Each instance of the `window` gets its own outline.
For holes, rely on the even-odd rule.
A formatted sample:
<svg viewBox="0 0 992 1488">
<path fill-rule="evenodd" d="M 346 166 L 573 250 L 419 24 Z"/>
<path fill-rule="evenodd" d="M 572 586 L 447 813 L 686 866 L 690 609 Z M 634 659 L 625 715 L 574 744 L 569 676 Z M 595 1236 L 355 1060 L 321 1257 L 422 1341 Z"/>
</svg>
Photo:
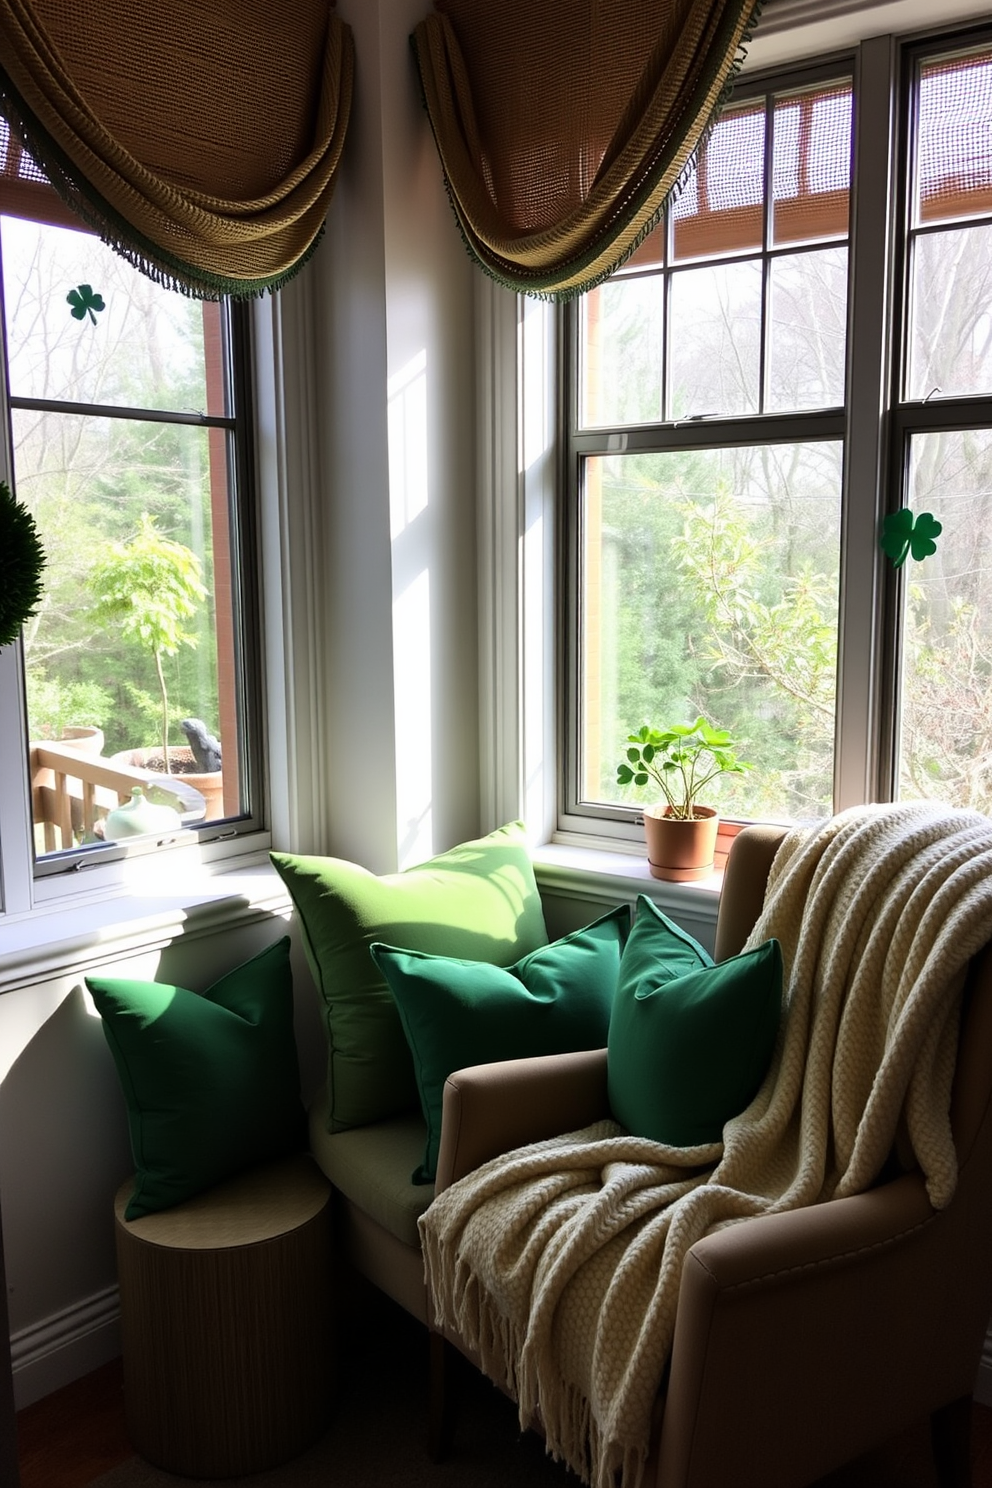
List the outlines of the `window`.
<svg viewBox="0 0 992 1488">
<path fill-rule="evenodd" d="M 648 796 L 615 783 L 626 737 L 646 722 L 658 726 L 704 715 L 733 735 L 753 771 L 720 782 L 720 811 L 733 818 L 810 819 L 867 799 L 921 795 L 992 811 L 992 530 L 985 518 L 992 491 L 992 41 L 961 36 L 956 44 L 894 50 L 884 38 L 863 44 L 859 56 L 740 85 L 663 221 L 621 270 L 567 311 L 562 377 L 569 429 L 565 493 L 564 828 L 621 832 Z M 882 517 L 904 506 L 941 522 L 935 555 L 895 570 L 877 546 Z"/>
<path fill-rule="evenodd" d="M 253 826 L 252 718 L 256 705 L 248 656 L 257 653 L 252 582 L 246 317 L 241 306 L 186 298 L 152 281 L 70 219 L 34 165 L 5 133 L 0 148 L 7 174 L 0 186 L 0 247 L 13 489 L 33 515 L 48 559 L 42 605 L 23 631 L 22 647 L 31 820 L 29 851 L 41 874 L 121 855 L 123 838 L 107 816 L 140 785 L 144 795 L 176 812 L 156 835 L 181 837 L 184 826 L 209 836 Z"/>
</svg>

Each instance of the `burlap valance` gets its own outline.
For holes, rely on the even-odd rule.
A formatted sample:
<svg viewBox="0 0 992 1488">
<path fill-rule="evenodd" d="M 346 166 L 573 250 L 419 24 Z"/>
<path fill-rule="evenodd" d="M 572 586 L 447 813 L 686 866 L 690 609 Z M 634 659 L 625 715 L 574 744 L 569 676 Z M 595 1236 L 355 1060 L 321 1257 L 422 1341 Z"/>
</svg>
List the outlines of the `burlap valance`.
<svg viewBox="0 0 992 1488">
<path fill-rule="evenodd" d="M 282 285 L 306 260 L 320 236 L 338 167 L 351 104 L 353 51 L 350 29 L 329 10 L 333 0 L 301 0 L 288 11 L 262 0 L 162 0 L 148 6 L 125 0 L 0 0 L 0 110 L 71 209 L 135 264 L 162 281 L 201 297 L 253 294 Z"/>
<path fill-rule="evenodd" d="M 567 298 L 601 281 L 631 253 L 657 219 L 665 199 L 680 180 L 731 82 L 762 0 L 641 0 L 637 7 L 620 0 L 435 0 L 435 11 L 416 27 L 413 40 L 426 102 L 452 203 L 469 250 L 495 279 L 516 290 L 546 297 Z"/>
</svg>

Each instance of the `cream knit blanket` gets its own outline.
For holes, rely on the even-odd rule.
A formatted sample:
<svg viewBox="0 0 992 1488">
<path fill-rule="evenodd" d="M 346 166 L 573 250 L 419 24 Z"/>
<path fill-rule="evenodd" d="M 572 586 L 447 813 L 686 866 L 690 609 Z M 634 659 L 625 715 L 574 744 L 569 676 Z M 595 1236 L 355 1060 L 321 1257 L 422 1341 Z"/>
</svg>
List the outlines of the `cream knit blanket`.
<svg viewBox="0 0 992 1488">
<path fill-rule="evenodd" d="M 725 1126 L 723 1144 L 682 1150 L 631 1137 L 611 1121 L 524 1148 L 486 1164 L 439 1195 L 420 1221 L 428 1283 L 438 1324 L 454 1328 L 480 1356 L 484 1371 L 517 1398 L 521 1425 L 540 1419 L 549 1450 L 597 1488 L 638 1488 L 646 1459 L 655 1403 L 671 1346 L 683 1259 L 696 1240 L 725 1223 L 864 1191 L 875 1180 L 895 1143 L 923 1172 L 935 1208 L 948 1204 L 957 1180 L 949 1113 L 964 965 L 992 936 L 992 819 L 913 802 L 848 811 L 813 829 L 792 830 L 776 855 L 761 917 L 747 944 L 778 937 L 787 975 L 784 1016 L 769 1075 L 749 1108 Z"/>
</svg>

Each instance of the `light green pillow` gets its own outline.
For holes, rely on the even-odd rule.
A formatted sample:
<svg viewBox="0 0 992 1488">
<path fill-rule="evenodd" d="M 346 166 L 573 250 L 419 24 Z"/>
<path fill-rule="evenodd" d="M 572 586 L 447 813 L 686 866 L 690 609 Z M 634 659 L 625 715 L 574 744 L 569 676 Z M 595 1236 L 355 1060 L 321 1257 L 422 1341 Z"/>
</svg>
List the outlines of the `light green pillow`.
<svg viewBox="0 0 992 1488">
<path fill-rule="evenodd" d="M 756 1094 L 769 1067 L 778 1030 L 782 1003 L 782 956 L 775 939 L 717 965 L 697 943 L 641 895 L 634 925 L 622 958 L 608 1035 L 608 1090 L 613 1117 L 635 1135 L 685 1148 L 720 1141 L 725 1122 L 745 1109 Z"/>
<path fill-rule="evenodd" d="M 543 913 L 522 823 L 515 822 L 400 873 L 380 877 L 351 862 L 333 858 L 298 856 L 275 852 L 270 856 L 290 892 L 300 920 L 308 961 L 324 1005 L 328 1047 L 328 1129 L 332 1132 L 396 1116 L 417 1106 L 418 1094 L 412 1058 L 392 995 L 368 948 L 377 941 L 407 949 L 506 966 L 548 942 Z"/>
<path fill-rule="evenodd" d="M 621 906 L 590 925 L 533 952 L 507 968 L 376 944 L 370 950 L 393 992 L 412 1055 L 428 1134 L 423 1163 L 413 1174 L 413 1182 L 434 1182 L 440 1138 L 444 1082 L 452 1071 L 480 1063 L 605 1046 L 622 950 L 630 925 L 629 907 Z"/>
<path fill-rule="evenodd" d="M 160 983 L 99 976 L 84 979 L 101 1017 L 126 1098 L 132 1151 L 136 1168 L 135 1187 L 124 1214 L 128 1220 L 169 1207 L 254 1164 L 277 1158 L 306 1145 L 306 1115 L 301 1101 L 297 1049 L 294 1032 L 290 941 L 287 935 L 199 995 L 184 988 Z"/>
</svg>

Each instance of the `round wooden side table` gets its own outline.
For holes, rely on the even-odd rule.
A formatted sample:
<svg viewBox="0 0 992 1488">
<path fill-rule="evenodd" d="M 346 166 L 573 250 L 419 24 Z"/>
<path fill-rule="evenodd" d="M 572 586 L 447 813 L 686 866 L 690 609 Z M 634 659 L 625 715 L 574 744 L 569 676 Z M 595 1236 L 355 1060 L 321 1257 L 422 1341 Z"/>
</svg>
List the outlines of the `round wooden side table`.
<svg viewBox="0 0 992 1488">
<path fill-rule="evenodd" d="M 123 1213 L 133 1185 L 126 1182 L 115 1198 L 115 1225 L 119 1276 L 126 1427 L 135 1449 L 152 1464 L 175 1474 L 208 1478 L 253 1474 L 285 1462 L 311 1445 L 327 1426 L 332 1397 L 330 1186 L 307 1153 L 252 1170 L 170 1209 L 125 1223 Z"/>
</svg>

